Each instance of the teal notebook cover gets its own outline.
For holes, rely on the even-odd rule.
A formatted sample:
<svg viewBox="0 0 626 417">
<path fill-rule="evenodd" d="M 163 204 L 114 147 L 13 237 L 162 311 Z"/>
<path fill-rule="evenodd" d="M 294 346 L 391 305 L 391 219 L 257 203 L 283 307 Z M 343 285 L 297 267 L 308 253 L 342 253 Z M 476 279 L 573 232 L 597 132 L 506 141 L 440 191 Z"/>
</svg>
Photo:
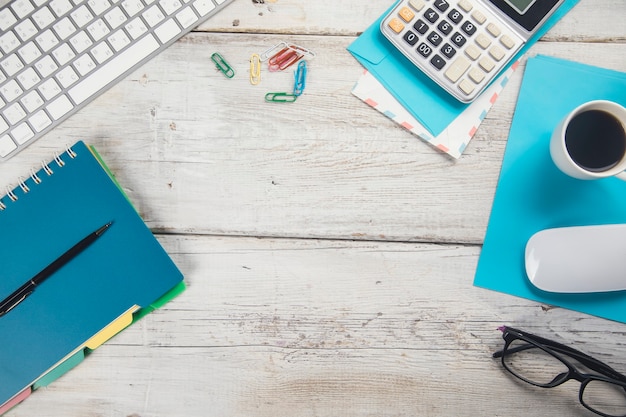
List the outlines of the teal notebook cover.
<svg viewBox="0 0 626 417">
<path fill-rule="evenodd" d="M 390 43 L 380 31 L 380 24 L 386 14 L 398 3 L 394 1 L 392 6 L 381 16 L 347 48 L 358 61 L 379 80 L 392 95 L 423 125 L 435 136 L 439 135 L 449 124 L 465 110 L 468 105 L 460 102 L 455 99 L 416 67 Z M 579 0 L 566 0 L 532 37 L 518 53 L 509 65 L 516 61 L 568 12 L 577 4 Z"/>
<path fill-rule="evenodd" d="M 487 230 L 474 281 L 474 285 L 622 322 L 626 322 L 626 291 L 588 294 L 561 294 L 544 292 L 537 289 L 527 279 L 524 263 L 524 252 L 527 241 L 534 233 L 547 228 L 585 225 L 626 223 L 626 182 L 615 178 L 587 181 L 570 178 L 557 169 L 550 157 L 549 146 L 551 132 L 565 115 L 582 103 L 596 99 L 610 100 L 626 106 L 626 74 L 619 72 L 545 56 L 538 56 L 528 60 L 511 128 Z"/>
<path fill-rule="evenodd" d="M 53 173 L 49 175 L 43 168 L 13 190 L 13 200 L 9 195 L 0 198 L 0 235 L 4 239 L 0 249 L 0 264 L 2 268 L 0 279 L 0 298 L 6 297 L 84 237 L 109 221 L 114 224 L 91 245 L 38 286 L 32 294 L 0 319 L 0 406 L 34 383 L 37 379 L 80 350 L 88 340 L 134 306 L 148 307 L 182 282 L 183 276 L 105 169 L 85 144 L 78 142 L 57 158 L 48 164 Z"/>
</svg>

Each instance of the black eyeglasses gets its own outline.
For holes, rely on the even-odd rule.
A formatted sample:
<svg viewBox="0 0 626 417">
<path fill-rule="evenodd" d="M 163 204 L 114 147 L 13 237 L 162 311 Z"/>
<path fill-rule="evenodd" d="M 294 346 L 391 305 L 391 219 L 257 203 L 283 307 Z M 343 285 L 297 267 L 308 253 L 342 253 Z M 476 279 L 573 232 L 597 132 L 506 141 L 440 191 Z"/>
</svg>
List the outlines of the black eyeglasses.
<svg viewBox="0 0 626 417">
<path fill-rule="evenodd" d="M 509 327 L 503 326 L 501 330 L 505 341 L 504 349 L 494 353 L 493 358 L 502 358 L 502 364 L 506 370 L 518 378 L 530 384 L 545 388 L 552 388 L 562 384 L 572 379 L 579 381 L 581 385 L 579 392 L 579 400 L 582 405 L 594 413 L 607 417 L 626 417 L 626 377 L 601 361 L 577 350 L 557 342 Z M 597 374 L 582 372 L 564 357 L 570 358 Z"/>
</svg>

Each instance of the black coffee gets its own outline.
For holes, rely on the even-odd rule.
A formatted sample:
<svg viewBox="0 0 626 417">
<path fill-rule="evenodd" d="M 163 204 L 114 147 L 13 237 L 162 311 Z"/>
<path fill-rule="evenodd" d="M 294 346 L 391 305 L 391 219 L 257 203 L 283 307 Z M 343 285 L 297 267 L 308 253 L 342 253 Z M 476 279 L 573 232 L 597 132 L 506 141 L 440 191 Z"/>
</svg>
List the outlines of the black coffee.
<svg viewBox="0 0 626 417">
<path fill-rule="evenodd" d="M 573 117 L 570 121 L 565 134 L 565 142 L 568 153 L 575 163 L 585 170 L 596 172 L 606 171 L 613 167 L 621 161 L 626 151 L 626 133 L 622 124 L 616 117 L 609 113 L 601 110 L 587 110 Z"/>
</svg>

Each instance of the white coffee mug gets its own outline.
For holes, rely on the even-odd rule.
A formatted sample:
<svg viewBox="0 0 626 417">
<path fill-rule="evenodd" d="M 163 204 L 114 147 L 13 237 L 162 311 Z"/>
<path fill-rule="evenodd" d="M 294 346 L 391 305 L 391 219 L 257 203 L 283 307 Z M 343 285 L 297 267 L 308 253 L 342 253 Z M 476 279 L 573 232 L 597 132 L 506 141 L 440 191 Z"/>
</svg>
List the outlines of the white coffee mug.
<svg viewBox="0 0 626 417">
<path fill-rule="evenodd" d="M 584 180 L 600 179 L 614 176 L 626 181 L 626 108 L 614 102 L 602 100 L 597 100 L 584 103 L 573 110 L 562 120 L 553 132 L 550 143 L 550 153 L 553 161 L 560 170 L 571 177 Z"/>
</svg>

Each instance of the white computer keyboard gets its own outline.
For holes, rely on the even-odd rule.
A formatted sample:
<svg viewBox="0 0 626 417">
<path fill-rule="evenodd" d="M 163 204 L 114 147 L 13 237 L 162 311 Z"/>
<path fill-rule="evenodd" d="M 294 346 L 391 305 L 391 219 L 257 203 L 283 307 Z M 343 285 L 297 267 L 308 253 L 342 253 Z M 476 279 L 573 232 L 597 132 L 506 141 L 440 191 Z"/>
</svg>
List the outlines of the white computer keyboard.
<svg viewBox="0 0 626 417">
<path fill-rule="evenodd" d="M 234 0 L 12 0 L 0 9 L 0 161 L 9 159 L 81 108 L 130 72 L 160 52 L 196 26 L 221 10 Z"/>
</svg>

